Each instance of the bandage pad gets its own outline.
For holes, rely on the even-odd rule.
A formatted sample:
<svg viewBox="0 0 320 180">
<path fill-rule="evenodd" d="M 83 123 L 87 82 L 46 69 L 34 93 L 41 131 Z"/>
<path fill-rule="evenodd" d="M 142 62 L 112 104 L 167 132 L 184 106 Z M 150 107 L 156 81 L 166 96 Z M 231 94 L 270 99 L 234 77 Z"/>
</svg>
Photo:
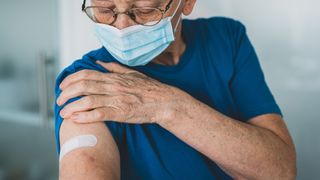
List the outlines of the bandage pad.
<svg viewBox="0 0 320 180">
<path fill-rule="evenodd" d="M 66 141 L 63 145 L 60 152 L 60 156 L 59 161 L 60 161 L 60 163 L 64 156 L 70 152 L 80 148 L 93 147 L 97 144 L 97 140 L 96 136 L 90 134 L 88 135 L 84 135 L 76 136 Z"/>
</svg>

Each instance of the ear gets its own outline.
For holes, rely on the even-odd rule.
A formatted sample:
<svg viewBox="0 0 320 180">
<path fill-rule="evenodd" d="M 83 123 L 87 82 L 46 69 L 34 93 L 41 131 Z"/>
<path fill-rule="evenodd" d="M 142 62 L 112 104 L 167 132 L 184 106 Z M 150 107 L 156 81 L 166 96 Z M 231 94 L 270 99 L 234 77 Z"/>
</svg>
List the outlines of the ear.
<svg viewBox="0 0 320 180">
<path fill-rule="evenodd" d="M 185 16 L 187 16 L 191 14 L 194 8 L 196 1 L 197 0 L 183 0 L 185 1 L 184 6 L 182 11 Z"/>
</svg>

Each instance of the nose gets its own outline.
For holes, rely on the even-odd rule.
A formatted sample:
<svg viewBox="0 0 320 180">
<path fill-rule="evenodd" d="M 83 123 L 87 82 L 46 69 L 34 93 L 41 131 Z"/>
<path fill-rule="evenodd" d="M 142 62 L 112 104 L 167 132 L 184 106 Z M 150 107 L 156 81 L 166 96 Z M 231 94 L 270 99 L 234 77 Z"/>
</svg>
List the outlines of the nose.
<svg viewBox="0 0 320 180">
<path fill-rule="evenodd" d="M 136 24 L 127 14 L 121 13 L 116 16 L 118 16 L 116 20 L 113 24 L 113 26 L 120 30 L 125 28 Z"/>
</svg>

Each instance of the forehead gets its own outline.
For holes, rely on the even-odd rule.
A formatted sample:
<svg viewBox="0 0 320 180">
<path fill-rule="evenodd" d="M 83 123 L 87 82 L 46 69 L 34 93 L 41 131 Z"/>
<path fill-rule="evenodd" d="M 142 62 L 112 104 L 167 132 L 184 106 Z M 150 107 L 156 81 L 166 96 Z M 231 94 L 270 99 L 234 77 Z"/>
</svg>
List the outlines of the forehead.
<svg viewBox="0 0 320 180">
<path fill-rule="evenodd" d="M 140 3 L 141 1 L 141 3 L 145 2 L 146 3 L 150 2 L 155 3 L 161 3 L 167 1 L 165 0 L 93 0 L 91 1 L 98 2 L 103 2 L 101 3 L 106 2 L 110 2 L 119 3 L 130 4 L 138 2 Z"/>
</svg>

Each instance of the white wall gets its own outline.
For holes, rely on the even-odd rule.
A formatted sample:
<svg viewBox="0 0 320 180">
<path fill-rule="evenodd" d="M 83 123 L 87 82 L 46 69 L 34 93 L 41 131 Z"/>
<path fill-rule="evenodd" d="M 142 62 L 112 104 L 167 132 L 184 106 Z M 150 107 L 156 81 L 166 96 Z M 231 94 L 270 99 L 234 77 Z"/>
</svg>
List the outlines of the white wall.
<svg viewBox="0 0 320 180">
<path fill-rule="evenodd" d="M 14 65 L 14 78 L 4 80 L 0 80 L 0 111 L 2 108 L 9 109 L 15 109 L 24 108 L 29 110 L 36 106 L 38 94 L 37 83 L 37 63 L 42 53 L 55 57 L 58 51 L 57 46 L 58 40 L 57 13 L 57 4 L 55 1 L 47 0 L 29 0 L 25 1 L 17 0 L 9 0 L 0 2 L 0 62 L 8 61 Z M 6 68 L 4 64 L 1 68 Z"/>
<path fill-rule="evenodd" d="M 195 11 L 190 18 L 209 16 L 228 16 L 242 21 L 246 26 L 250 37 L 257 51 L 266 75 L 267 80 L 283 111 L 287 123 L 296 144 L 298 155 L 298 164 L 299 172 L 298 179 L 313 179 L 320 178 L 320 142 L 319 138 L 320 118 L 320 113 L 318 109 L 320 106 L 320 46 L 320 11 L 318 10 L 320 6 L 320 1 L 314 0 L 307 0 L 303 1 L 295 0 L 284 0 L 280 1 L 274 0 L 265 1 L 261 0 L 252 1 L 246 0 L 239 1 L 223 0 L 198 0 Z M 60 0 L 61 18 L 61 34 L 60 38 L 62 67 L 70 63 L 75 59 L 79 58 L 86 52 L 99 46 L 92 33 L 90 20 L 80 10 L 81 0 Z"/>
<path fill-rule="evenodd" d="M 99 44 L 93 33 L 92 26 L 93 25 L 91 21 L 86 14 L 81 11 L 82 0 L 59 0 L 60 35 L 59 41 L 60 53 L 60 65 L 61 69 L 72 63 L 75 60 L 81 58 L 85 54 L 91 50 L 98 48 Z"/>
</svg>

